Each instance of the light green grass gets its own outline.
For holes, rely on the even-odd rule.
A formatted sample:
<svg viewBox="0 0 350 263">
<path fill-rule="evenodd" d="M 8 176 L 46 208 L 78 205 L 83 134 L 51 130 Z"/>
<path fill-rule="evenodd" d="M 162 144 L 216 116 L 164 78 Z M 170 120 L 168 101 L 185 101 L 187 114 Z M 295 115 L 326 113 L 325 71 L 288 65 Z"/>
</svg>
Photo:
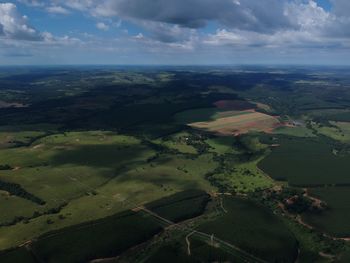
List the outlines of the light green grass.
<svg viewBox="0 0 350 263">
<path fill-rule="evenodd" d="M 15 131 L 0 131 L 0 149 L 3 148 L 13 147 L 17 145 L 16 144 L 20 143 L 22 144 L 26 144 L 30 142 L 37 137 L 38 137 L 45 134 L 44 132 L 36 131 L 23 131 L 19 132 Z"/>
<path fill-rule="evenodd" d="M 228 137 L 217 137 L 208 139 L 205 141 L 210 147 L 210 152 L 214 152 L 218 154 L 235 153 L 237 153 L 237 150 L 234 149 L 233 144 L 235 141 L 235 139 L 236 138 L 227 136 Z"/>
<path fill-rule="evenodd" d="M 35 145 L 45 145 L 40 147 L 20 150 L 33 152 L 34 159 L 43 154 L 42 158 L 49 162 L 49 166 L 28 167 L 24 166 L 15 171 L 4 171 L 0 174 L 0 178 L 7 181 L 20 183 L 23 188 L 47 201 L 45 209 L 68 203 L 58 214 L 45 215 L 29 220 L 27 224 L 20 223 L 14 226 L 0 228 L 0 249 L 15 246 L 49 231 L 88 221 L 105 217 L 146 202 L 152 201 L 179 191 L 190 189 L 202 189 L 209 192 L 216 189 L 204 178 L 207 172 L 215 169 L 218 164 L 213 160 L 213 154 L 204 154 L 198 157 L 189 158 L 184 156 L 171 154 L 163 156 L 152 162 L 145 161 L 155 153 L 147 148 L 140 156 L 139 141 L 133 137 L 114 135 L 106 135 L 107 139 L 97 134 L 71 133 L 66 135 L 56 135 L 45 138 L 35 143 Z M 84 149 L 76 152 L 76 148 L 86 147 L 92 143 L 96 144 L 101 139 L 99 147 L 110 143 L 125 154 L 114 153 L 115 149 L 104 152 L 93 150 L 89 151 L 96 154 L 96 161 L 83 165 L 84 160 L 89 160 L 93 157 Z M 127 153 L 129 149 L 139 154 L 133 158 Z M 28 159 L 20 164 L 28 164 L 34 160 Z M 57 159 L 57 154 L 65 156 Z M 72 160 L 66 162 L 67 158 Z"/>
<path fill-rule="evenodd" d="M 234 165 L 234 171 L 214 174 L 212 177 L 214 180 L 220 182 L 220 184 L 226 188 L 234 191 L 240 193 L 245 193 L 252 192 L 258 189 L 264 189 L 272 187 L 274 185 L 274 181 L 257 168 L 257 163 L 260 161 L 259 160 L 247 162 Z"/>
<path fill-rule="evenodd" d="M 335 122 L 331 121 L 330 123 L 335 126 L 331 127 L 325 126 L 321 126 L 314 124 L 313 126 L 317 131 L 319 133 L 326 136 L 338 141 L 345 142 L 350 142 L 350 123 L 346 122 Z"/>
<path fill-rule="evenodd" d="M 162 145 L 170 149 L 176 150 L 177 151 L 181 153 L 197 154 L 197 150 L 191 145 L 190 146 L 188 138 L 191 136 L 188 132 L 180 132 L 175 134 L 174 134 L 165 138 L 159 139 L 153 141 L 154 143 Z"/>
<path fill-rule="evenodd" d="M 109 193 L 102 188 L 100 192 L 95 191 L 130 168 L 137 167 L 155 154 L 155 152 L 142 145 L 140 141 L 134 137 L 119 135 L 108 132 L 85 132 L 61 134 L 49 136 L 39 140 L 29 147 L 25 147 L 0 150 L 0 159 L 18 169 L 12 170 L 0 171 L 0 180 L 20 184 L 22 188 L 47 202 L 43 207 L 28 205 L 26 210 L 22 209 L 24 200 L 12 197 L 3 205 L 4 209 L 13 208 L 12 214 L 0 213 L 0 222 L 13 219 L 17 216 L 26 216 L 31 215 L 36 211 L 42 212 L 68 204 L 60 214 L 66 219 L 58 219 L 58 215 L 46 215 L 30 220 L 27 224 L 19 223 L 14 226 L 0 227 L 0 248 L 4 248 L 19 244 L 52 229 L 56 229 L 89 220 L 106 216 L 121 210 L 125 209 L 119 199 L 115 201 L 115 197 L 119 184 L 113 184 Z M 124 177 L 126 186 L 124 191 L 133 194 L 136 188 L 142 194 L 144 190 L 142 183 L 130 181 Z M 117 203 L 116 208 L 112 210 L 108 201 Z M 53 223 L 51 224 L 46 223 L 49 218 Z M 147 194 L 139 198 L 144 199 Z M 150 194 L 155 190 L 151 189 Z"/>
<path fill-rule="evenodd" d="M 300 126 L 302 127 L 282 127 L 276 128 L 273 132 L 274 134 L 285 135 L 293 136 L 298 137 L 313 137 L 315 136 L 310 129 Z"/>
<path fill-rule="evenodd" d="M 34 211 L 41 211 L 44 209 L 43 208 L 36 204 L 30 201 L 14 196 L 9 196 L 7 193 L 0 191 L 0 209 L 1 213 L 0 220 L 0 225 L 12 222 L 16 217 L 30 217 L 32 216 Z"/>
</svg>

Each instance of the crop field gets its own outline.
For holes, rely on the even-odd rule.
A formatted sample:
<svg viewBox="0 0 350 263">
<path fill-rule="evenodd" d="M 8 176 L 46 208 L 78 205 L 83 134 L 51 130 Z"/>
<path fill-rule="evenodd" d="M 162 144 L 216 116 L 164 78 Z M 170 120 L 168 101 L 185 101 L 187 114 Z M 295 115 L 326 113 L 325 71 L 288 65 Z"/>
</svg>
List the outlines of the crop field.
<svg viewBox="0 0 350 263">
<path fill-rule="evenodd" d="M 311 186 L 334 185 L 345 185 L 350 183 L 350 178 L 347 171 L 347 165 L 350 161 L 350 156 L 346 151 L 342 153 L 341 149 L 337 150 L 337 145 L 332 144 L 332 142 L 321 138 L 315 139 L 309 139 L 288 137 L 273 141 L 281 146 L 275 147 L 271 153 L 258 164 L 259 168 L 275 179 L 287 181 L 291 184 L 297 186 Z"/>
<path fill-rule="evenodd" d="M 325 187 L 323 188 L 312 188 L 309 190 L 309 194 L 324 201 L 327 205 L 327 209 L 319 213 L 308 213 L 303 216 L 304 220 L 308 223 L 320 230 L 334 236 L 341 237 L 350 237 L 350 224 L 349 226 L 350 218 L 350 187 Z"/>
<path fill-rule="evenodd" d="M 297 255 L 297 243 L 293 236 L 286 226 L 274 215 L 264 208 L 245 199 L 225 197 L 223 200 L 223 206 L 226 212 L 223 216 L 216 219 L 211 222 L 205 223 L 199 227 L 199 230 L 212 234 L 243 249 L 252 254 L 270 262 L 293 262 Z"/>
<path fill-rule="evenodd" d="M 213 246 L 204 241 L 189 237 L 190 247 L 188 251 L 188 246 L 185 241 L 185 237 L 181 240 L 174 241 L 170 243 L 160 247 L 157 251 L 148 258 L 146 262 L 150 263 L 153 262 L 174 262 L 172 263 L 181 262 L 234 262 L 241 263 L 246 262 L 239 258 L 225 251 L 221 248 L 217 246 Z M 190 256 L 188 253 L 190 250 Z"/>
<path fill-rule="evenodd" d="M 161 230 L 161 227 L 153 219 L 131 212 L 127 212 L 110 217 L 97 222 L 62 230 L 62 231 L 50 233 L 41 237 L 31 245 L 31 249 L 37 258 L 45 262 L 85 262 L 89 260 L 101 257 L 108 257 L 115 256 L 127 249 L 133 246 L 145 241 Z"/>
<path fill-rule="evenodd" d="M 224 112 L 220 113 L 216 119 L 212 121 L 202 122 L 194 122 L 189 124 L 190 127 L 207 130 L 221 135 L 232 135 L 236 136 L 240 134 L 244 134 L 252 131 L 256 131 L 271 132 L 280 125 L 279 120 L 275 117 L 265 114 L 249 110 L 248 111 L 230 112 Z"/>
<path fill-rule="evenodd" d="M 208 194 L 205 192 L 197 190 L 187 190 L 156 201 L 149 203 L 146 207 L 157 214 L 173 222 L 178 222 L 190 218 L 192 218 L 198 215 L 202 214 L 210 198 Z"/>
</svg>

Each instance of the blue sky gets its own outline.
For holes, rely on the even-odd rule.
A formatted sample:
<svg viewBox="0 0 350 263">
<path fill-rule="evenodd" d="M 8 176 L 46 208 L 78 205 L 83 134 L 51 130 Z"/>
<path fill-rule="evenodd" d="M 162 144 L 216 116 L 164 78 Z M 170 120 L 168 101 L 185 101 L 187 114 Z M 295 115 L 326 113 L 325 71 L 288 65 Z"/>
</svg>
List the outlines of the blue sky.
<svg viewBox="0 0 350 263">
<path fill-rule="evenodd" d="M 347 65 L 350 58 L 350 0 L 188 0 L 14 0 L 0 1 L 0 65 L 49 64 L 187 64 L 333 64 Z"/>
</svg>

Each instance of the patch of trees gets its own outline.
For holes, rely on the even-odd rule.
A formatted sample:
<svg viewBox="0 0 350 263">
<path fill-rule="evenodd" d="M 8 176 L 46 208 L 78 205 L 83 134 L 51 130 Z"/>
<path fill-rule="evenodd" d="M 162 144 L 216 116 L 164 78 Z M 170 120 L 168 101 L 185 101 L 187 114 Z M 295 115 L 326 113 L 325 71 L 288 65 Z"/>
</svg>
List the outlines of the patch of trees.
<svg viewBox="0 0 350 263">
<path fill-rule="evenodd" d="M 206 153 L 208 152 L 210 147 L 209 146 L 206 142 L 204 141 L 210 137 L 206 134 L 202 132 L 196 132 L 198 133 L 193 133 L 187 137 L 187 145 L 193 146 L 197 151 L 199 155 L 202 154 Z"/>
<path fill-rule="evenodd" d="M 237 136 L 233 146 L 238 149 L 239 149 L 240 153 L 238 156 L 240 162 L 248 162 L 254 160 L 259 157 L 265 153 L 265 149 L 264 148 L 260 148 L 255 145 L 255 144 L 260 142 L 258 141 L 254 142 L 254 137 L 250 137 L 249 135 L 240 135 L 242 136 Z"/>
<path fill-rule="evenodd" d="M 0 170 L 12 170 L 13 169 L 10 165 L 6 164 L 2 165 L 0 165 Z"/>
<path fill-rule="evenodd" d="M 206 180 L 207 180 L 215 187 L 220 191 L 218 192 L 229 192 L 233 194 L 237 193 L 236 192 L 235 189 L 232 185 L 229 179 L 229 176 L 226 176 L 226 174 L 221 173 L 221 170 L 217 169 L 212 172 L 208 172 L 205 176 Z"/>
<path fill-rule="evenodd" d="M 6 222 L 0 223 L 0 227 L 3 226 L 9 226 L 14 225 L 20 222 L 22 222 L 25 224 L 29 223 L 30 220 L 33 219 L 37 218 L 41 216 L 46 215 L 58 214 L 64 207 L 68 205 L 69 204 L 65 202 L 56 207 L 54 207 L 49 209 L 45 211 L 40 212 L 38 211 L 34 211 L 32 216 L 27 217 L 21 216 L 15 216 L 13 220 Z M 61 220 L 65 219 L 65 216 L 60 214 L 58 217 Z"/>
<path fill-rule="evenodd" d="M 40 205 L 44 205 L 45 203 L 45 201 L 44 201 L 38 197 L 28 192 L 19 185 L 19 184 L 0 181 L 0 190 L 6 191 L 7 192 L 12 195 L 25 199 Z"/>
<path fill-rule="evenodd" d="M 293 214 L 300 214 L 308 212 L 319 213 L 326 209 L 327 209 L 327 205 L 323 202 L 318 203 L 314 200 L 308 197 L 303 189 L 287 187 L 285 187 L 278 191 L 271 190 L 268 194 L 268 199 L 278 201 L 283 204 L 283 205 L 287 211 Z"/>
</svg>

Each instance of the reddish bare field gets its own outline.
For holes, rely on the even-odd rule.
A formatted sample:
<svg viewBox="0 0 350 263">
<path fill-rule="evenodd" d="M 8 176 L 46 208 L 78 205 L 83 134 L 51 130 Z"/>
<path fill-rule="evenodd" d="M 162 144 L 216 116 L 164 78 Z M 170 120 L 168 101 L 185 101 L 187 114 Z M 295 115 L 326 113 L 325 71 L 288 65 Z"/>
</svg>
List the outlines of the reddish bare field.
<svg viewBox="0 0 350 263">
<path fill-rule="evenodd" d="M 277 127 L 281 126 L 281 124 L 277 117 L 272 116 L 252 110 L 247 110 L 236 113 L 232 116 L 228 116 L 220 117 L 213 121 L 203 122 L 198 122 L 189 124 L 189 126 L 196 128 L 203 129 L 214 132 L 218 134 L 225 135 L 237 135 L 247 133 L 251 131 L 259 131 L 269 133 L 273 131 Z"/>
</svg>

